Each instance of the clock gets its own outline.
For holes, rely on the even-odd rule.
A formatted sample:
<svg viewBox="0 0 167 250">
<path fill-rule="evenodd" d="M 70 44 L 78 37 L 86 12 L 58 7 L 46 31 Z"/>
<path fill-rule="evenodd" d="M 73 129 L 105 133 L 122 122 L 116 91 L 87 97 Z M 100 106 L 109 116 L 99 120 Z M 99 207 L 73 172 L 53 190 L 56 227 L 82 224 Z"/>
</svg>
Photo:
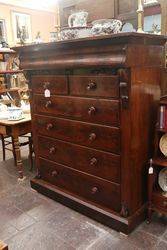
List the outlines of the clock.
<svg viewBox="0 0 167 250">
<path fill-rule="evenodd" d="M 159 147 L 162 153 L 166 158 L 167 156 L 167 133 L 165 134 L 161 137 L 161 138 L 159 142 Z"/>
</svg>

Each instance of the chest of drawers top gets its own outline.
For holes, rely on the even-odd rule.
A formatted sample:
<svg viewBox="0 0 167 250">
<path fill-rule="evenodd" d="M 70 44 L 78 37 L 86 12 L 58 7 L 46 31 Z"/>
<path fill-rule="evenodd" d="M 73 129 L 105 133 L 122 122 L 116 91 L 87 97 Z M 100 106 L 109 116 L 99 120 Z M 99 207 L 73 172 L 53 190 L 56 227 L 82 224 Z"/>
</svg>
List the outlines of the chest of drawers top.
<svg viewBox="0 0 167 250">
<path fill-rule="evenodd" d="M 122 66 L 126 67 L 143 66 L 147 66 L 156 65 L 159 67 L 165 65 L 165 60 L 161 56 L 164 49 L 164 45 L 166 41 L 166 37 L 158 35 L 142 34 L 133 32 L 131 33 L 124 33 L 114 34 L 109 36 L 99 37 L 94 37 L 90 38 L 67 41 L 63 41 L 50 43 L 46 43 L 35 45 L 30 45 L 22 47 L 15 47 L 14 49 L 19 52 L 19 56 L 21 61 L 20 65 L 22 69 L 27 70 L 66 69 L 70 69 L 88 67 L 118 67 Z"/>
</svg>

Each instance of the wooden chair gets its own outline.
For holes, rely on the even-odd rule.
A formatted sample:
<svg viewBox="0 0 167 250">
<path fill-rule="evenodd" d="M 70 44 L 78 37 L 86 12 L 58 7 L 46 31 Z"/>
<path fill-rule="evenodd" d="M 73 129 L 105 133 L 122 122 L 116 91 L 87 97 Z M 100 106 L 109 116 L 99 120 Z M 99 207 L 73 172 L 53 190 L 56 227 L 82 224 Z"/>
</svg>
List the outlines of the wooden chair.
<svg viewBox="0 0 167 250">
<path fill-rule="evenodd" d="M 14 162 L 16 166 L 16 154 L 14 149 L 14 145 L 13 138 L 9 136 L 3 136 L 1 133 L 0 137 L 1 135 L 2 147 L 3 157 L 3 161 L 7 160 L 6 159 L 6 150 L 11 151 L 13 154 Z M 33 155 L 34 151 L 33 148 L 32 135 L 30 134 L 26 134 L 26 135 L 19 136 L 20 138 L 24 138 L 28 139 L 23 142 L 20 142 L 20 147 L 28 145 L 29 147 L 29 153 L 30 167 L 30 171 L 32 171 L 33 167 Z M 12 145 L 12 148 L 9 146 Z"/>
</svg>

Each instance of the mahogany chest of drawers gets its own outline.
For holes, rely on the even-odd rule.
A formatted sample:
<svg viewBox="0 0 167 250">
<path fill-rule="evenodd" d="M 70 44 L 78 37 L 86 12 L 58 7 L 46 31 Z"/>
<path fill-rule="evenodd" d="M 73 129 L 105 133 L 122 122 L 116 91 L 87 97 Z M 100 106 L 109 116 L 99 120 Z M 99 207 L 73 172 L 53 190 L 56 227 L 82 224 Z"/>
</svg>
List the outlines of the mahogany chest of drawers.
<svg viewBox="0 0 167 250">
<path fill-rule="evenodd" d="M 31 186 L 39 192 L 50 197 L 103 223 L 125 233 L 129 233 L 140 221 L 144 219 L 146 206 L 146 183 L 147 163 L 151 153 L 151 138 L 153 131 L 157 104 L 160 94 L 160 72 L 164 65 L 164 46 L 166 39 L 162 36 L 147 35 L 134 33 L 124 33 L 110 36 L 64 42 L 26 46 L 27 47 L 14 48 L 20 52 L 21 68 L 25 70 L 31 92 L 32 121 L 35 151 L 38 174 L 31 182 Z"/>
</svg>

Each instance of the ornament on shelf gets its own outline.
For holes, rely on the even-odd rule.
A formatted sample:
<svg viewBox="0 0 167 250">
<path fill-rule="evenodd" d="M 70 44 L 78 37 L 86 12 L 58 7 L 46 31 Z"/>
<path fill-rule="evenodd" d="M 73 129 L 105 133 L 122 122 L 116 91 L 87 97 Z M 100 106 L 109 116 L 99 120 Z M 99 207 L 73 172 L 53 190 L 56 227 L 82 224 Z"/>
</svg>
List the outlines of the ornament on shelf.
<svg viewBox="0 0 167 250">
<path fill-rule="evenodd" d="M 138 19 L 138 27 L 137 32 L 142 33 L 144 33 L 143 29 L 143 25 L 144 13 L 143 0 L 138 0 L 138 7 L 137 11 Z"/>
</svg>

